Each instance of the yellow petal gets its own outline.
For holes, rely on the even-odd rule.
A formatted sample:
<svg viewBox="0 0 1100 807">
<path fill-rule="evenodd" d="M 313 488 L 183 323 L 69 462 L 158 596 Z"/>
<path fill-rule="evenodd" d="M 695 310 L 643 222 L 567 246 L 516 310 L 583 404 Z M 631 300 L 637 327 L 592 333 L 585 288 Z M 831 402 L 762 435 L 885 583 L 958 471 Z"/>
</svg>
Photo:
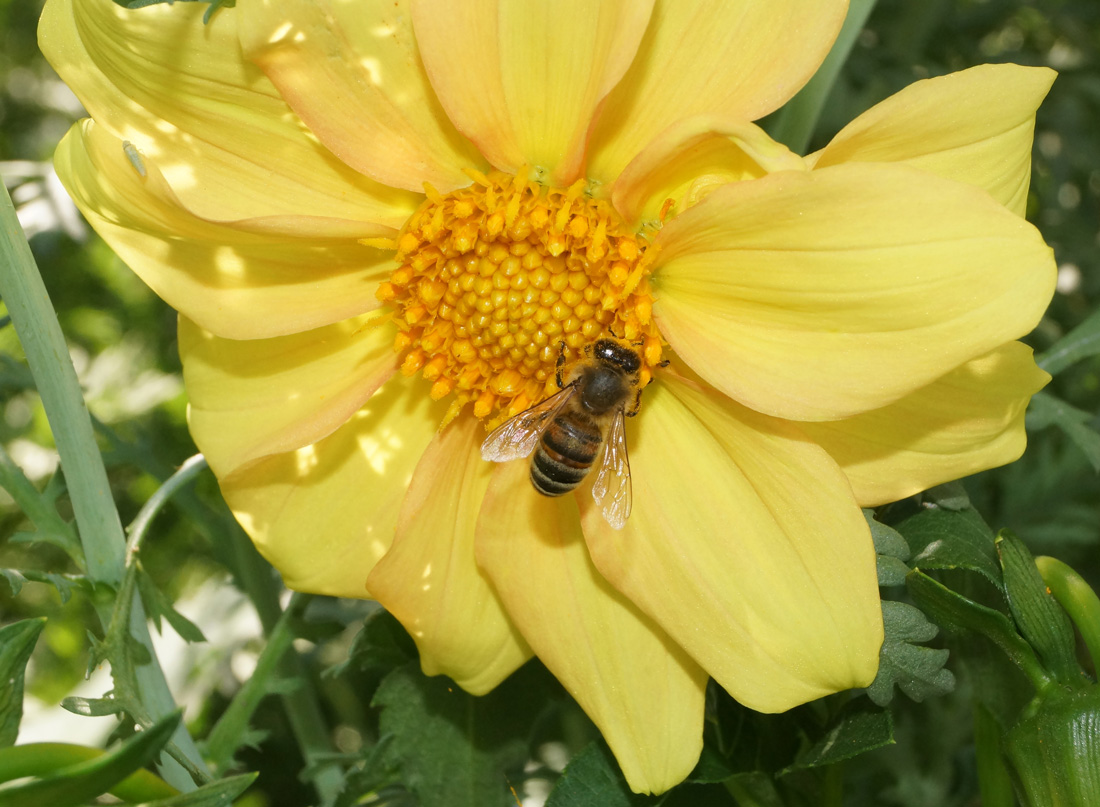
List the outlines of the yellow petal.
<svg viewBox="0 0 1100 807">
<path fill-rule="evenodd" d="M 347 164 L 386 185 L 420 191 L 426 181 L 444 192 L 470 183 L 460 169 L 485 166 L 475 148 L 454 129 L 434 96 L 418 54 L 407 1 L 375 0 L 353 3 L 336 0 L 249 0 L 238 4 L 241 43 L 245 56 L 260 66 L 285 99 L 322 142 Z"/>
<path fill-rule="evenodd" d="M 413 20 L 424 63 L 438 96 L 451 118 L 495 167 L 512 172 L 525 165 L 544 170 L 547 181 L 563 188 L 581 175 L 588 129 L 597 106 L 628 69 L 648 22 L 654 0 L 604 0 L 596 4 L 583 0 L 559 0 L 553 3 L 530 3 L 523 0 L 470 0 L 451 2 L 413 0 Z"/>
<path fill-rule="evenodd" d="M 337 160 L 305 129 L 259 70 L 242 59 L 236 31 L 240 12 L 214 14 L 208 25 L 202 22 L 205 5 L 185 3 L 132 10 L 96 0 L 49 0 L 40 19 L 39 36 L 44 54 L 95 119 L 160 167 L 181 203 L 197 216 L 220 222 L 252 220 L 255 227 L 286 232 L 357 236 L 377 234 L 378 226 L 398 228 L 418 202 L 416 196 L 376 184 Z"/>
<path fill-rule="evenodd" d="M 588 556 L 572 498 L 548 499 L 533 491 L 526 462 L 514 462 L 497 466 L 477 524 L 477 558 L 493 582 L 508 612 L 535 652 L 596 723 L 614 753 L 632 789 L 638 792 L 662 792 L 680 782 L 693 768 L 701 751 L 706 674 L 659 628 L 599 575 Z"/>
<path fill-rule="evenodd" d="M 380 315 L 367 315 L 300 334 L 257 340 L 237 341 L 218 338 L 181 316 L 179 323 L 179 348 L 190 405 L 189 426 L 197 444 L 219 479 L 256 458 L 296 449 L 316 442 L 342 426 L 398 368 L 399 358 L 393 351 L 394 328 L 379 324 Z"/>
<path fill-rule="evenodd" d="M 603 105 L 590 142 L 588 176 L 611 182 L 641 149 L 671 124 L 692 115 L 708 113 L 725 120 L 756 120 L 785 103 L 811 77 L 829 51 L 846 15 L 847 0 L 659 0 L 633 65 Z"/>
<path fill-rule="evenodd" d="M 422 668 L 427 675 L 446 674 L 472 694 L 483 694 L 493 689 L 531 656 L 531 651 L 509 619 L 487 576 L 476 566 L 474 540 L 476 519 L 489 482 L 491 466 L 480 458 L 479 446 L 486 432 L 476 418 L 460 418 L 434 437 L 417 466 L 402 505 L 394 544 L 368 577 L 369 591 L 404 625 L 418 646 Z"/>
<path fill-rule="evenodd" d="M 580 495 L 584 533 L 597 567 L 607 579 L 649 615 L 737 700 L 757 711 L 778 712 L 839 690 L 868 685 L 875 675 L 883 636 L 874 551 L 869 531 L 842 472 L 826 453 L 788 424 L 751 411 L 686 379 L 664 372 L 645 394 L 640 417 L 628 426 L 634 498 L 633 511 L 622 531 L 610 528 L 588 496 Z"/>
<path fill-rule="evenodd" d="M 256 234 L 198 219 L 181 207 L 154 165 L 146 165 L 144 177 L 133 167 L 120 141 L 88 119 L 76 123 L 58 146 L 54 165 L 65 187 L 94 228 L 122 258 L 162 299 L 205 329 L 226 338 L 253 339 L 299 332 L 344 320 L 380 306 L 374 294 L 377 285 L 393 268 L 392 254 L 347 241 L 290 238 Z"/>
<path fill-rule="evenodd" d="M 1056 270 L 1052 254 L 1036 230 L 978 189 L 902 165 L 853 163 L 810 172 L 784 172 L 722 187 L 666 225 L 657 238 L 659 266 L 650 280 L 657 296 L 653 312 L 661 332 L 680 357 L 713 386 L 755 410 L 793 420 L 830 420 L 885 406 L 962 364 L 1028 332 L 1038 322 L 1053 293 Z"/>
<path fill-rule="evenodd" d="M 332 596 L 368 598 L 367 576 L 392 543 L 401 502 L 416 464 L 440 424 L 446 407 L 431 401 L 426 390 L 399 376 L 381 388 L 342 428 L 312 446 L 264 458 L 221 480 L 221 491 L 237 519 L 249 534 L 261 553 L 280 571 L 288 588 Z"/>
<path fill-rule="evenodd" d="M 1030 397 L 1047 383 L 1051 377 L 1034 364 L 1031 347 L 1014 341 L 964 365 L 889 406 L 839 421 L 800 424 L 805 432 L 835 458 L 849 478 L 861 506 L 875 506 L 897 500 L 942 483 L 1016 460 L 1025 449 L 1024 413 Z"/>
<path fill-rule="evenodd" d="M 812 156 L 819 168 L 852 161 L 903 162 L 955 180 L 983 187 L 1019 216 L 1024 213 L 1031 170 L 1031 152 L 1036 110 L 1046 95 L 1057 74 L 1048 68 L 1004 64 L 983 65 L 948 75 L 916 82 L 865 112 L 843 129 L 822 151 Z"/>
<path fill-rule="evenodd" d="M 673 217 L 695 204 L 720 185 L 759 177 L 781 170 L 807 170 L 804 162 L 783 145 L 773 140 L 758 126 L 747 122 L 722 122 L 710 116 L 697 116 L 674 123 L 644 149 L 612 184 L 612 200 L 618 212 L 629 223 L 658 220 L 662 212 Z"/>
</svg>

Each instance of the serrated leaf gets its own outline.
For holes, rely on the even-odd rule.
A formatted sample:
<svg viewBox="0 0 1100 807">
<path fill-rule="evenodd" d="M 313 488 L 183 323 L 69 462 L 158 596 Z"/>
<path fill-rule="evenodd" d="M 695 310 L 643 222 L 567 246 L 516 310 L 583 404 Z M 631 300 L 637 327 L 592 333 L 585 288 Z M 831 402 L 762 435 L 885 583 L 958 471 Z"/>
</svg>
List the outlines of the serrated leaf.
<svg viewBox="0 0 1100 807">
<path fill-rule="evenodd" d="M 1047 350 L 1035 357 L 1037 365 L 1050 374 L 1055 375 L 1080 360 L 1100 353 L 1100 309 L 1087 318 Z"/>
<path fill-rule="evenodd" d="M 58 574 L 30 569 L 0 569 L 0 574 L 4 575 L 16 595 L 26 581 L 31 581 L 51 585 L 57 590 L 62 604 L 67 603 L 71 597 L 73 590 L 79 588 L 89 592 L 93 589 L 91 582 L 82 575 Z"/>
<path fill-rule="evenodd" d="M 222 779 L 202 786 L 193 791 L 163 799 L 143 803 L 136 807 L 230 807 L 232 801 L 244 792 L 258 777 L 259 773 L 248 773 Z"/>
<path fill-rule="evenodd" d="M 905 562 L 910 557 L 910 550 L 904 538 L 894 529 L 875 520 L 873 510 L 864 509 L 863 513 L 870 529 L 876 553 L 878 584 L 882 586 L 902 586 L 910 569 Z"/>
<path fill-rule="evenodd" d="M 1039 392 L 1033 396 L 1029 405 L 1025 422 L 1028 429 L 1034 431 L 1055 425 L 1081 450 L 1095 471 L 1100 472 L 1100 433 L 1088 424 L 1095 418 L 1092 414 L 1072 406 L 1048 392 Z"/>
<path fill-rule="evenodd" d="M 0 485 L 15 501 L 23 513 L 35 528 L 35 533 L 20 533 L 22 542 L 41 540 L 59 547 L 69 555 L 77 565 L 83 568 L 83 550 L 73 526 L 60 517 L 55 506 L 55 493 L 48 487 L 46 493 L 40 493 L 0 445 Z"/>
<path fill-rule="evenodd" d="M 167 621 L 181 638 L 190 643 L 205 642 L 205 637 L 200 629 L 176 610 L 170 600 L 160 590 L 155 583 L 140 567 L 137 572 L 137 586 L 148 615 L 153 621 L 158 633 L 162 633 L 161 618 Z"/>
<path fill-rule="evenodd" d="M 894 743 L 892 719 L 888 710 L 877 708 L 860 699 L 849 702 L 820 739 L 815 744 L 798 755 L 794 763 L 781 773 L 785 774 L 795 770 L 825 766 L 846 760 L 872 750 Z"/>
<path fill-rule="evenodd" d="M 1002 564 L 1009 607 L 1021 634 L 1033 647 L 1046 668 L 1062 683 L 1080 681 L 1082 673 L 1076 659 L 1076 643 L 1074 631 L 1067 615 L 1046 586 L 1030 552 L 1016 536 L 1006 530 L 998 535 L 997 548 Z"/>
<path fill-rule="evenodd" d="M 926 569 L 962 569 L 977 572 L 1003 592 L 1000 566 L 994 545 L 994 533 L 974 509 L 950 510 L 937 506 L 930 506 L 899 524 L 897 530 L 907 542 L 913 554 L 909 561 L 910 567 Z"/>
<path fill-rule="evenodd" d="M 545 807 L 637 807 L 654 804 L 653 798 L 637 795 L 631 791 L 611 753 L 603 742 L 592 742 L 571 759 L 547 799 Z"/>
<path fill-rule="evenodd" d="M 139 732 L 111 752 L 92 760 L 63 768 L 50 776 L 0 790 L 0 804 L 6 807 L 76 807 L 101 795 L 135 771 L 152 762 L 169 739 L 180 721 L 181 713 L 177 712 L 167 716 L 148 730 Z"/>
<path fill-rule="evenodd" d="M 415 645 L 399 621 L 384 609 L 378 609 L 367 616 L 361 629 L 353 641 L 347 660 L 331 667 L 325 671 L 325 676 L 338 676 L 353 668 L 367 673 L 384 674 L 417 658 Z"/>
<path fill-rule="evenodd" d="M 99 698 L 87 698 L 76 696 L 71 696 L 63 699 L 61 703 L 62 708 L 74 714 L 85 716 L 103 716 L 117 714 L 124 710 L 122 706 L 117 700 L 109 697 Z"/>
<path fill-rule="evenodd" d="M 392 671 L 381 683 L 371 704 L 381 707 L 380 732 L 393 735 L 386 758 L 401 768 L 403 782 L 418 798 L 422 807 L 502 807 L 515 804 L 507 784 L 507 775 L 518 773 L 528 758 L 527 739 L 535 716 L 529 705 L 540 703 L 529 687 L 538 685 L 526 667 L 489 694 L 478 698 L 467 694 L 446 677 L 425 677 L 414 662 Z"/>
<path fill-rule="evenodd" d="M 0 749 L 15 744 L 23 711 L 23 696 L 25 668 L 39 636 L 46 622 L 44 618 L 23 620 L 0 628 Z"/>
<path fill-rule="evenodd" d="M 885 638 L 880 654 L 880 666 L 875 679 L 867 690 L 868 697 L 879 706 L 885 706 L 893 699 L 893 689 L 896 684 L 912 701 L 920 702 L 928 697 L 946 694 L 954 689 L 955 681 L 954 675 L 943 667 L 949 655 L 947 650 L 916 646 L 915 642 L 926 642 L 937 636 L 938 628 L 929 621 L 920 610 L 904 603 L 884 600 L 882 604 Z"/>
<path fill-rule="evenodd" d="M 399 782 L 396 769 L 387 758 L 387 749 L 392 739 L 391 735 L 383 735 L 377 742 L 366 750 L 361 763 L 346 775 L 343 789 L 332 807 L 356 807 L 364 797 L 375 794 L 383 788 Z"/>
</svg>

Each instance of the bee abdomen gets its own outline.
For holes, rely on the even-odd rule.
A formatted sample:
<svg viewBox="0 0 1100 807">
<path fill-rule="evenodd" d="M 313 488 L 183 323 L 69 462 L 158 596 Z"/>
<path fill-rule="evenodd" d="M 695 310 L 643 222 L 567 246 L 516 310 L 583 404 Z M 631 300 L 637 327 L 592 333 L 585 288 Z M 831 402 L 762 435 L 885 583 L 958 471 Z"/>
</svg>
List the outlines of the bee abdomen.
<svg viewBox="0 0 1100 807">
<path fill-rule="evenodd" d="M 601 443 L 601 435 L 590 431 L 566 418 L 558 417 L 544 433 L 532 457 L 530 473 L 532 483 L 538 492 L 548 496 L 560 496 L 576 488 L 588 473 Z"/>
</svg>

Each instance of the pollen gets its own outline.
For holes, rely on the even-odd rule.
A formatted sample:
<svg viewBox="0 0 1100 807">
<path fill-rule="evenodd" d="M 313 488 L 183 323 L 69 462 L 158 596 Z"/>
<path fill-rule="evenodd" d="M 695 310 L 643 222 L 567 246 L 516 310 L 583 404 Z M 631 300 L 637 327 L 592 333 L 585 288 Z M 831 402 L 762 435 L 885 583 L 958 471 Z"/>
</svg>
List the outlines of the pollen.
<svg viewBox="0 0 1100 807">
<path fill-rule="evenodd" d="M 393 308 L 398 332 L 393 348 L 404 355 L 400 371 L 410 376 L 420 373 L 430 381 L 434 400 L 454 394 L 444 424 L 472 403 L 473 414 L 492 426 L 555 393 L 559 356 L 566 365 L 580 357 L 585 345 L 607 335 L 631 341 L 643 359 L 642 378 L 647 380 L 662 356 L 662 342 L 652 318 L 652 300 L 648 278 L 655 251 L 644 236 L 628 229 L 608 201 L 588 197 L 583 180 L 565 189 L 546 187 L 528 179 L 526 170 L 517 174 L 469 172 L 474 184 L 446 195 L 426 187 L 427 198 L 407 222 L 396 242 L 396 268 L 377 290 L 378 299 Z"/>
</svg>

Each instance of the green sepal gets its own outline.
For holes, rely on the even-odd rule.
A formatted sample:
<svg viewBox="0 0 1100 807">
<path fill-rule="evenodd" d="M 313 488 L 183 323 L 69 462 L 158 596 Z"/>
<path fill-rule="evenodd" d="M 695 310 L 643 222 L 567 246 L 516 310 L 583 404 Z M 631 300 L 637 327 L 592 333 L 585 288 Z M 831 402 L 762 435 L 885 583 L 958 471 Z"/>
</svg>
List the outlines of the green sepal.
<svg viewBox="0 0 1100 807">
<path fill-rule="evenodd" d="M 0 628 L 0 749 L 15 744 L 22 716 L 22 712 L 25 668 L 39 636 L 46 622 L 45 618 L 23 620 Z"/>
<path fill-rule="evenodd" d="M 1082 672 L 1077 662 L 1074 632 L 1066 613 L 1057 603 L 1044 582 L 1030 552 L 1020 540 L 1010 532 L 1002 530 L 997 539 L 997 548 L 1003 571 L 1007 597 L 1012 615 L 1022 636 L 1030 643 L 1049 672 L 1061 683 L 1075 683 L 1082 681 Z"/>
</svg>

